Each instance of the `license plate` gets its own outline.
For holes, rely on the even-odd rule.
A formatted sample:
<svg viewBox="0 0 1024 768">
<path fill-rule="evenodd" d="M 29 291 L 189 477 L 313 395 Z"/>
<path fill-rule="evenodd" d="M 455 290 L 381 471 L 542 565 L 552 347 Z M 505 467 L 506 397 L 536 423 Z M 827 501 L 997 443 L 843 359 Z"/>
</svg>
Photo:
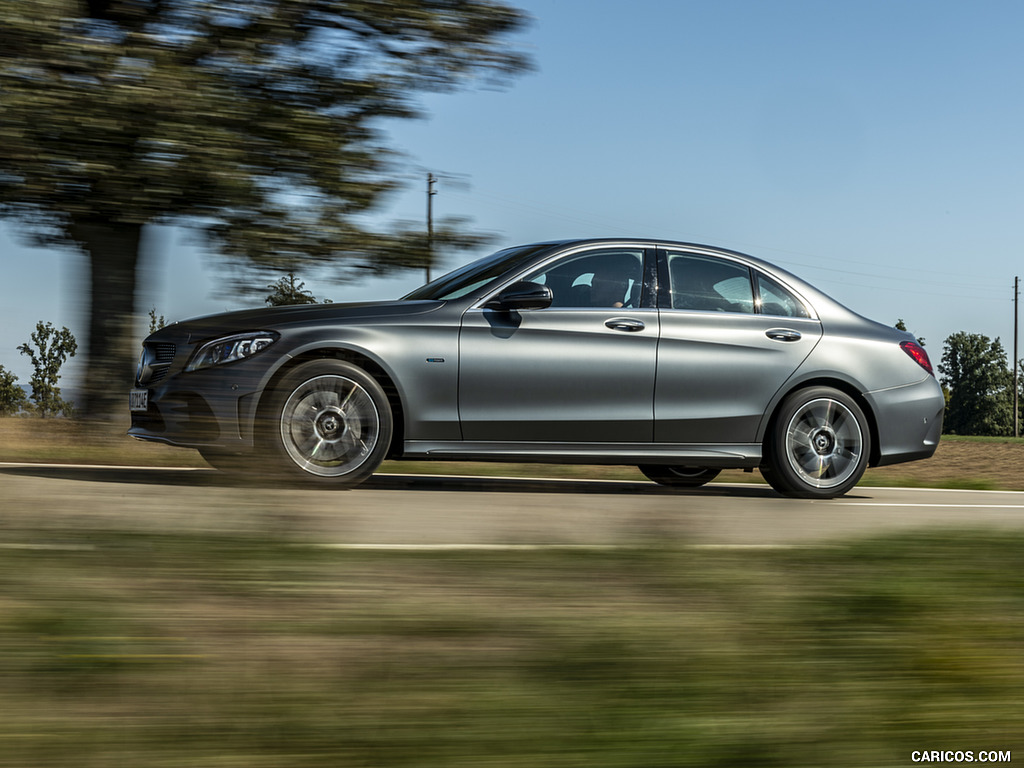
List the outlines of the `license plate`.
<svg viewBox="0 0 1024 768">
<path fill-rule="evenodd" d="M 129 395 L 129 409 L 131 412 L 148 411 L 148 395 L 149 393 L 147 389 L 131 389 Z"/>
</svg>

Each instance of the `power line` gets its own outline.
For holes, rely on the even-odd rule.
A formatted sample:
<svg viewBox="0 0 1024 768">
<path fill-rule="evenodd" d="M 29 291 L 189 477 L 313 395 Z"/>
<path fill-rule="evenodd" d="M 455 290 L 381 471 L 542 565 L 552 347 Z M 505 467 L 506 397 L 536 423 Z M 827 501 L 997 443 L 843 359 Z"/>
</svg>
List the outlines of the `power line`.
<svg viewBox="0 0 1024 768">
<path fill-rule="evenodd" d="M 486 205 L 511 210 L 523 211 L 555 220 L 574 222 L 589 226 L 600 226 L 605 232 L 634 236 L 643 229 L 623 219 L 606 217 L 594 218 L 592 213 L 558 205 L 542 205 L 475 188 L 470 197 Z M 948 275 L 956 281 L 947 281 L 921 278 L 919 268 L 880 264 L 869 262 L 859 262 L 867 267 L 879 267 L 893 271 L 914 273 L 914 285 L 931 285 L 956 289 L 955 293 L 939 293 L 899 289 L 909 293 L 959 298 L 990 299 L 1001 292 L 996 282 L 982 283 L 965 282 L 962 273 L 937 271 L 929 268 L 928 275 Z M 748 248 L 757 253 L 768 251 L 775 253 L 815 259 L 815 263 L 810 263 L 779 258 L 773 260 L 781 266 L 790 266 L 889 281 L 894 279 L 892 274 L 882 274 L 825 266 L 812 254 L 769 246 L 732 241 L 739 248 Z M 988 296 L 963 296 L 963 289 L 990 291 Z M 870 288 L 877 286 L 860 286 Z"/>
</svg>

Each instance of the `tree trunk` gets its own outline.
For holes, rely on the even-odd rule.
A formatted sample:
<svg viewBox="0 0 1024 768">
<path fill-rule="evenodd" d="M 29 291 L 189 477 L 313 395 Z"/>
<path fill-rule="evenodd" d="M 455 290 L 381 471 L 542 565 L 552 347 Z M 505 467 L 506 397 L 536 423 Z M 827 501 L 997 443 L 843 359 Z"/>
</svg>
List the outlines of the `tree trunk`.
<svg viewBox="0 0 1024 768">
<path fill-rule="evenodd" d="M 81 402 L 75 407 L 87 418 L 109 420 L 126 411 L 127 392 L 134 380 L 136 351 L 133 331 L 134 325 L 136 276 L 142 228 L 141 224 L 86 221 L 73 223 L 69 232 L 89 257 L 90 273 L 90 308 L 88 334 L 86 342 L 86 370 Z"/>
</svg>

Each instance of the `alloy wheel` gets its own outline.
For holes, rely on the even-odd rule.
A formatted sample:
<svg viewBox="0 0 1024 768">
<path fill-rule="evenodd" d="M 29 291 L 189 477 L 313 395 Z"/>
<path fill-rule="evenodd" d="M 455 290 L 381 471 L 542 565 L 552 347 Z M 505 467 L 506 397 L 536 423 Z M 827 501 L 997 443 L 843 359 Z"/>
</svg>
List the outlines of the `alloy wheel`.
<svg viewBox="0 0 1024 768">
<path fill-rule="evenodd" d="M 343 375 L 327 374 L 308 379 L 295 388 L 284 403 L 280 418 L 280 435 L 283 448 L 298 468 L 311 474 L 326 478 L 339 478 L 361 468 L 373 452 L 381 437 L 381 419 L 373 398 L 359 382 Z"/>
<path fill-rule="evenodd" d="M 830 398 L 818 398 L 805 403 L 795 411 L 786 426 L 784 450 L 787 462 L 801 482 L 812 488 L 829 489 L 843 485 L 860 470 L 865 444 L 864 435 L 859 421 L 850 408 L 840 401 Z"/>
</svg>

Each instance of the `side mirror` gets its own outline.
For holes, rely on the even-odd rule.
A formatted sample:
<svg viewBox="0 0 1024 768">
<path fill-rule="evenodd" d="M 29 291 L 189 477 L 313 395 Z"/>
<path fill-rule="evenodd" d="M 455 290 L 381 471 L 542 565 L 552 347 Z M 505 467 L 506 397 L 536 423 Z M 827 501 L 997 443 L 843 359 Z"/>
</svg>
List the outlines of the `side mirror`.
<svg viewBox="0 0 1024 768">
<path fill-rule="evenodd" d="M 526 281 L 519 281 L 505 288 L 484 305 L 485 308 L 506 311 L 541 309 L 549 308 L 553 300 L 553 294 L 548 286 Z"/>
</svg>

